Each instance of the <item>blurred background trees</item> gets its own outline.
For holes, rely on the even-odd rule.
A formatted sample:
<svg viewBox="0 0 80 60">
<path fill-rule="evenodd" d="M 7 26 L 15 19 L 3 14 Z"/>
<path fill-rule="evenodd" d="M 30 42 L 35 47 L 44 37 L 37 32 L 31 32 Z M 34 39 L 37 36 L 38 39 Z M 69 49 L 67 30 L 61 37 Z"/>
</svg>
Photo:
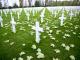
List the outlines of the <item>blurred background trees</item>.
<svg viewBox="0 0 80 60">
<path fill-rule="evenodd" d="M 80 0 L 0 0 L 0 8 L 14 8 L 12 7 L 16 8 L 20 7 L 18 8 L 23 7 L 34 7 L 47 6 L 79 6 L 80 4 Z"/>
</svg>

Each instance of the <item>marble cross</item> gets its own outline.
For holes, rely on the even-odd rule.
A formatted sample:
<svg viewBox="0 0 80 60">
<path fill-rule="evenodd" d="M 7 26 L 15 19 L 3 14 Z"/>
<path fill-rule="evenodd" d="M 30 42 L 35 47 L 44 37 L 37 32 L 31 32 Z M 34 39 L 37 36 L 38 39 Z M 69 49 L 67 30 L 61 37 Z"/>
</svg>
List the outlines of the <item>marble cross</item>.
<svg viewBox="0 0 80 60">
<path fill-rule="evenodd" d="M 64 16 L 63 12 L 61 17 L 59 17 L 60 21 L 60 26 L 63 26 L 64 20 L 65 19 L 67 18 L 65 17 Z"/>
<path fill-rule="evenodd" d="M 43 22 L 44 18 L 44 12 L 42 12 L 40 16 L 41 18 L 41 22 Z"/>
<path fill-rule="evenodd" d="M 40 43 L 40 32 L 43 32 L 43 27 L 42 29 L 39 25 L 39 23 L 40 22 L 36 21 L 36 25 L 31 28 L 36 31 L 36 43 Z"/>
<path fill-rule="evenodd" d="M 28 13 L 26 13 L 27 17 L 28 21 L 29 20 L 30 14 Z"/>
<path fill-rule="evenodd" d="M 34 17 L 35 14 L 35 10 L 33 8 L 32 13 Z"/>
<path fill-rule="evenodd" d="M 69 15 L 70 15 L 70 21 L 72 19 L 73 15 L 74 15 L 72 11 L 71 12 Z"/>
<path fill-rule="evenodd" d="M 19 21 L 20 15 L 19 17 L 20 13 L 18 12 L 17 11 L 18 19 Z"/>
<path fill-rule="evenodd" d="M 3 20 L 1 16 L 0 17 L 0 26 L 3 27 Z"/>
<path fill-rule="evenodd" d="M 0 12 L 2 17 L 2 10 Z"/>
<path fill-rule="evenodd" d="M 16 33 L 16 22 L 15 22 L 13 17 L 11 18 L 12 20 L 10 22 L 12 26 L 11 26 L 13 34 L 14 33 Z"/>
<path fill-rule="evenodd" d="M 12 12 L 10 12 L 11 17 L 12 19 Z"/>
<path fill-rule="evenodd" d="M 55 10 L 54 17 L 58 16 L 57 15 L 57 12 Z"/>
</svg>

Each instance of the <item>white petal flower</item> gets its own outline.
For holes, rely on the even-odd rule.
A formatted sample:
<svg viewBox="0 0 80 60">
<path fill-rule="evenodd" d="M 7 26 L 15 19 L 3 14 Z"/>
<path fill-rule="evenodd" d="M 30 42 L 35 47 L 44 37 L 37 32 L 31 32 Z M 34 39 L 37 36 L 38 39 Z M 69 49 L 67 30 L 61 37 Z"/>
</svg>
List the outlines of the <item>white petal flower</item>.
<svg viewBox="0 0 80 60">
<path fill-rule="evenodd" d="M 55 45 L 53 44 L 51 44 L 51 47 L 55 47 Z"/>
<path fill-rule="evenodd" d="M 63 38 L 66 38 L 66 36 L 63 36 Z"/>
<path fill-rule="evenodd" d="M 55 40 L 55 38 L 53 36 L 51 39 Z"/>
<path fill-rule="evenodd" d="M 34 57 L 31 56 L 27 56 L 27 60 L 30 60 Z"/>
<path fill-rule="evenodd" d="M 62 47 L 66 47 L 66 46 L 63 42 L 61 45 Z"/>
<path fill-rule="evenodd" d="M 60 53 L 60 50 L 58 49 L 53 50 L 57 53 Z"/>
<path fill-rule="evenodd" d="M 47 26 L 46 29 L 47 30 L 49 30 L 51 28 Z"/>
<path fill-rule="evenodd" d="M 53 60 L 60 60 L 57 58 L 53 58 Z"/>
<path fill-rule="evenodd" d="M 13 60 L 16 60 L 16 58 L 13 58 Z"/>
<path fill-rule="evenodd" d="M 70 59 L 73 60 L 75 60 L 75 57 L 72 55 L 70 55 Z"/>
<path fill-rule="evenodd" d="M 10 40 L 7 40 L 3 42 L 7 43 L 10 42 L 8 41 Z"/>
<path fill-rule="evenodd" d="M 41 52 L 41 49 L 39 48 L 36 50 L 39 52 Z"/>
<path fill-rule="evenodd" d="M 76 46 L 74 44 L 70 44 L 70 48 L 71 46 L 72 48 Z"/>
<path fill-rule="evenodd" d="M 50 36 L 51 39 L 53 36 Z"/>
<path fill-rule="evenodd" d="M 21 51 L 19 55 L 21 56 L 25 54 L 26 54 L 26 53 L 22 51 L 22 53 Z"/>
<path fill-rule="evenodd" d="M 77 32 L 73 32 L 74 36 L 76 33 Z"/>
<path fill-rule="evenodd" d="M 39 52 L 35 55 L 37 55 L 37 58 L 44 58 L 45 57 L 43 53 Z"/>
<path fill-rule="evenodd" d="M 50 36 L 51 36 L 51 34 L 47 34 Z"/>
<path fill-rule="evenodd" d="M 23 46 L 27 45 L 25 44 L 25 43 L 21 45 Z"/>
<path fill-rule="evenodd" d="M 19 57 L 18 60 L 23 60 L 23 58 L 21 57 Z"/>
<path fill-rule="evenodd" d="M 10 45 L 13 45 L 14 43 L 15 42 L 11 42 Z"/>
<path fill-rule="evenodd" d="M 71 47 L 67 46 L 64 48 L 68 51 L 71 49 L 69 48 Z"/>
<path fill-rule="evenodd" d="M 48 32 L 52 33 L 54 31 L 51 30 Z"/>
<path fill-rule="evenodd" d="M 57 29 L 56 34 L 58 34 L 62 31 L 60 30 L 58 30 Z"/>
<path fill-rule="evenodd" d="M 46 38 L 46 36 L 43 36 L 43 38 Z"/>
<path fill-rule="evenodd" d="M 36 45 L 32 45 L 32 49 L 36 49 Z"/>
<path fill-rule="evenodd" d="M 69 37 L 71 36 L 68 34 L 63 35 Z"/>
</svg>

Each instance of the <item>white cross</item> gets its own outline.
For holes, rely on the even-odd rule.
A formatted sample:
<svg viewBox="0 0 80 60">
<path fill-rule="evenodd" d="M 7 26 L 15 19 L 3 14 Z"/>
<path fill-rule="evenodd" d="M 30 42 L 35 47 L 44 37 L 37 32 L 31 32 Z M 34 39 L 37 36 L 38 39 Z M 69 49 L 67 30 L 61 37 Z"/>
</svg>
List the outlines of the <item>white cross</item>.
<svg viewBox="0 0 80 60">
<path fill-rule="evenodd" d="M 29 19 L 30 14 L 28 13 L 26 13 L 27 17 L 28 21 Z"/>
<path fill-rule="evenodd" d="M 1 15 L 2 17 L 2 10 L 0 10 Z"/>
<path fill-rule="evenodd" d="M 4 11 L 3 11 L 6 17 L 7 17 L 7 13 L 5 9 Z"/>
<path fill-rule="evenodd" d="M 16 22 L 14 20 L 13 16 L 11 19 L 12 19 L 10 22 L 12 26 L 11 26 L 13 34 L 14 33 L 16 33 L 16 26 L 15 28 Z"/>
<path fill-rule="evenodd" d="M 54 17 L 58 16 L 57 15 L 57 12 L 55 10 Z"/>
<path fill-rule="evenodd" d="M 12 12 L 10 12 L 11 17 L 12 19 Z"/>
<path fill-rule="evenodd" d="M 40 16 L 41 18 L 41 22 L 43 22 L 44 18 L 44 12 L 42 12 Z"/>
<path fill-rule="evenodd" d="M 73 15 L 74 15 L 72 11 L 71 12 L 69 15 L 70 15 L 70 21 L 72 19 Z"/>
<path fill-rule="evenodd" d="M 32 13 L 34 17 L 35 14 L 35 10 L 33 8 Z"/>
<path fill-rule="evenodd" d="M 20 15 L 19 17 L 20 13 L 18 12 L 17 11 L 18 19 L 19 21 Z"/>
<path fill-rule="evenodd" d="M 40 32 L 43 32 L 43 28 L 41 28 L 39 27 L 39 23 L 40 22 L 36 21 L 36 25 L 31 28 L 36 31 L 36 43 L 40 43 Z"/>
<path fill-rule="evenodd" d="M 64 20 L 65 19 L 67 18 L 65 17 L 64 16 L 63 12 L 61 17 L 58 18 L 62 21 L 60 21 L 60 26 L 63 26 Z"/>
<path fill-rule="evenodd" d="M 0 24 L 2 28 L 3 26 L 3 20 L 1 16 L 0 17 Z"/>
</svg>

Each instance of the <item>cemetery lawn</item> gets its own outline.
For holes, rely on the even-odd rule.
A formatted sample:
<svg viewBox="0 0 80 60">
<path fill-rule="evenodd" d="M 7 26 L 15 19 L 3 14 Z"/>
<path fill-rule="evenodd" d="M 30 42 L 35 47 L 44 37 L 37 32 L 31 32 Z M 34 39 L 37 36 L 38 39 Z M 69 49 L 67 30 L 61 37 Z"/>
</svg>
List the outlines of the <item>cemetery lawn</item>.
<svg viewBox="0 0 80 60">
<path fill-rule="evenodd" d="M 31 10 L 30 14 L 30 18 L 28 21 L 27 18 L 26 14 L 23 8 L 22 11 L 20 14 L 20 18 L 18 20 L 17 12 L 16 14 L 15 9 L 12 13 L 13 17 L 17 24 L 16 25 L 16 33 L 13 33 L 11 29 L 11 23 L 10 25 L 11 17 L 10 12 L 7 13 L 7 17 L 3 11 L 2 14 L 2 15 L 4 27 L 0 27 L 0 60 L 13 60 L 13 58 L 16 58 L 18 60 L 19 56 L 20 57 L 19 53 L 23 51 L 27 54 L 22 55 L 21 57 L 25 59 L 23 60 L 27 60 L 27 56 L 33 56 L 33 59 L 31 60 L 53 60 L 53 56 L 55 58 L 59 58 L 61 60 L 70 60 L 70 55 L 74 55 L 76 60 L 80 60 L 80 12 L 78 11 L 79 13 L 72 17 L 71 21 L 70 18 L 70 17 L 66 11 L 64 12 L 65 16 L 68 19 L 65 19 L 64 24 L 63 26 L 60 26 L 60 22 L 59 18 L 61 15 L 61 9 L 59 12 L 57 11 L 58 14 L 57 15 L 55 18 L 54 15 L 47 9 L 46 8 L 45 14 L 44 21 L 45 22 L 41 23 L 40 14 L 43 10 L 43 9 L 40 11 L 36 13 L 35 14 L 33 17 L 32 12 Z M 44 32 L 41 32 L 40 38 L 41 40 L 39 44 L 38 45 L 35 41 L 35 30 L 32 29 L 32 26 L 36 26 L 35 25 L 36 20 L 40 22 L 40 28 L 41 26 L 44 30 Z M 43 51 L 42 52 L 45 56 L 45 58 L 39 59 L 38 59 L 36 54 L 37 52 L 36 50 L 39 48 Z M 70 47 L 70 50 L 68 51 L 63 47 L 61 45 L 63 42 L 65 45 L 70 46 L 70 44 L 74 44 L 74 48 Z M 35 50 L 31 48 L 34 43 L 36 45 L 37 49 Z M 57 53 L 53 50 L 58 49 L 60 50 L 60 53 Z M 51 44 L 54 44 L 55 46 L 56 47 L 51 47 Z M 65 36 L 66 34 L 71 35 L 69 36 Z M 60 31 L 58 34 L 57 31 Z M 50 32 L 51 31 L 53 32 Z M 23 46 L 24 45 L 26 46 Z"/>
</svg>

